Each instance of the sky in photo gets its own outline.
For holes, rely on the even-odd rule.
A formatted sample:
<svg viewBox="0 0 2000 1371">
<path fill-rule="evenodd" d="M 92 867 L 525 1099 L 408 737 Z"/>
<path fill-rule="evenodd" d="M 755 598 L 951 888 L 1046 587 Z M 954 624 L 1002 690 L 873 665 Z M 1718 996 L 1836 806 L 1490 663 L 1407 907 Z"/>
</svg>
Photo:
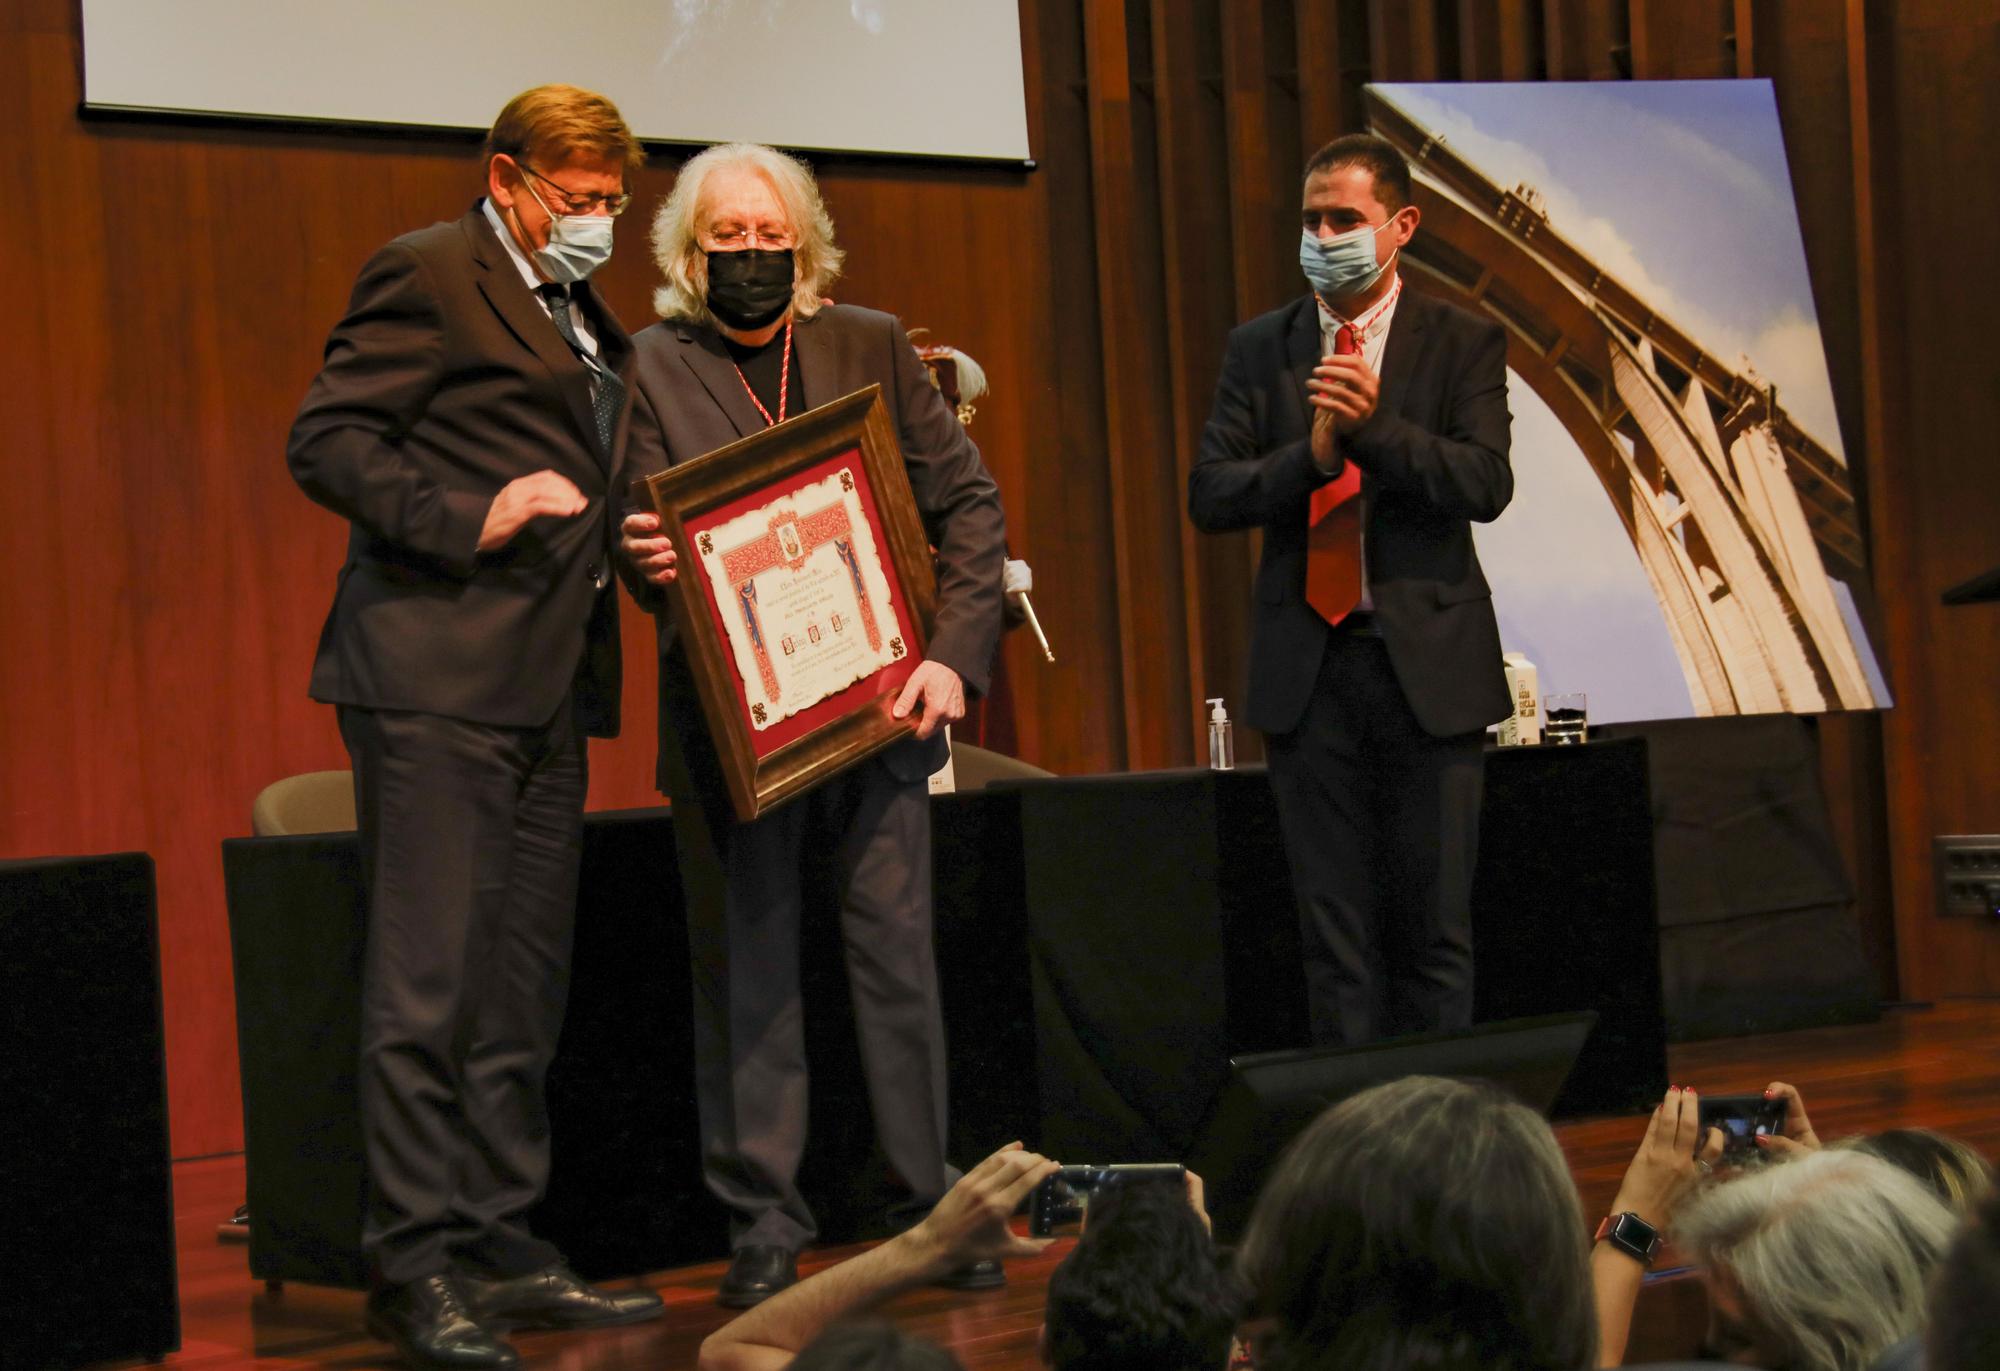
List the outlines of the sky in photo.
<svg viewBox="0 0 2000 1371">
<path fill-rule="evenodd" d="M 1843 453 L 1773 94 L 1767 81 L 1617 82 L 1383 85 L 1376 88 L 1503 188 L 1526 182 L 1543 193 L 1551 226 L 1729 365 L 1745 353 L 1767 379 L 1777 383 L 1780 402 L 1799 425 L 1837 456 Z"/>
<path fill-rule="evenodd" d="M 1509 403 L 1513 416 L 1514 499 L 1496 522 L 1475 526 L 1475 541 L 1492 589 L 1505 650 L 1524 653 L 1537 667 L 1541 693 L 1584 691 L 1593 723 L 1688 717 L 1694 713 L 1692 699 L 1651 586 L 1626 533 L 1596 477 L 1567 431 L 1531 387 L 1509 372 Z"/>
</svg>

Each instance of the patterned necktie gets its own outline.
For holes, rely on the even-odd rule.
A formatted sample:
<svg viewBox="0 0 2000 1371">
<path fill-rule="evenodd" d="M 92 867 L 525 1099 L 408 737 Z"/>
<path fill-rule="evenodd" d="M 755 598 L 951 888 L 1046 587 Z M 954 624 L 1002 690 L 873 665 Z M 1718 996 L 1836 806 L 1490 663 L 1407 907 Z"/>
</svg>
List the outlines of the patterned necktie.
<svg viewBox="0 0 2000 1371">
<path fill-rule="evenodd" d="M 592 409 L 602 453 L 607 462 L 612 452 L 616 422 L 626 391 L 625 383 L 612 371 L 602 365 L 583 345 L 570 314 L 571 298 L 568 287 L 558 284 L 547 284 L 538 288 L 549 307 L 551 319 L 562 338 L 584 364 L 592 379 Z"/>
<path fill-rule="evenodd" d="M 1305 588 L 1307 602 L 1331 625 L 1338 625 L 1356 608 L 1362 592 L 1362 539 L 1360 490 L 1362 473 L 1350 460 L 1339 477 L 1316 488 L 1309 510 Z M 1355 355 L 1362 352 L 1353 326 L 1343 324 L 1335 334 L 1334 355 Z"/>
</svg>

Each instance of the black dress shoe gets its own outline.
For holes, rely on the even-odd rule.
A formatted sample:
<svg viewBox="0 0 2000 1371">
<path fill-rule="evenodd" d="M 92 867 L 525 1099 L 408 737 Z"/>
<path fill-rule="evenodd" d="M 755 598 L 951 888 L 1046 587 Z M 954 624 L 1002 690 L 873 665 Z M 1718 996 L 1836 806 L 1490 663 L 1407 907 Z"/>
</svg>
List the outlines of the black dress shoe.
<svg viewBox="0 0 2000 1371">
<path fill-rule="evenodd" d="M 506 1327 L 545 1329 L 571 1329 L 629 1324 L 657 1317 L 664 1309 L 659 1295 L 647 1290 L 608 1290 L 588 1284 L 560 1262 L 528 1274 L 500 1280 L 467 1273 L 460 1280 L 473 1311 L 482 1319 Z"/>
<path fill-rule="evenodd" d="M 407 1284 L 383 1287 L 371 1292 L 366 1302 L 366 1326 L 371 1334 L 392 1344 L 407 1363 L 425 1371 L 482 1371 L 486 1368 L 511 1368 L 518 1365 L 518 1355 L 506 1341 L 486 1327 L 474 1316 L 453 1276 L 440 1274 Z"/>
<path fill-rule="evenodd" d="M 996 1259 L 985 1259 L 953 1269 L 933 1282 L 936 1287 L 961 1291 L 975 1291 L 1002 1288 L 1007 1284 L 1003 1265 Z"/>
<path fill-rule="evenodd" d="M 796 1254 L 784 1247 L 773 1245 L 750 1245 L 735 1250 L 729 1269 L 719 1285 L 717 1303 L 724 1308 L 741 1309 L 756 1305 L 797 1282 Z"/>
</svg>

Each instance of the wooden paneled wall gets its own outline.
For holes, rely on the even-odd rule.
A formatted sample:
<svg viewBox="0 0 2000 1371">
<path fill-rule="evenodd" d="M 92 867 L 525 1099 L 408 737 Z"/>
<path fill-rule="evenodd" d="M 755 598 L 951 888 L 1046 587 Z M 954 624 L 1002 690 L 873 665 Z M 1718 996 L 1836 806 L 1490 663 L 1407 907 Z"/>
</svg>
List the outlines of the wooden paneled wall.
<svg viewBox="0 0 2000 1371">
<path fill-rule="evenodd" d="M 2000 372 L 1992 339 L 2000 310 L 2000 267 L 1985 246 L 2000 212 L 2000 184 L 1992 174 L 1991 130 L 2000 122 L 2000 9 L 1974 0 L 1918 0 L 1866 5 L 1850 0 L 1845 7 L 1850 146 L 1853 150 L 1859 361 L 1875 579 L 1884 606 L 1898 707 L 1883 717 L 1890 870 L 1903 989 L 1913 997 L 2000 990 L 2000 926 L 1935 917 L 1929 840 L 1937 833 L 2000 833 L 2000 605 L 1944 607 L 1940 591 L 2000 562 Z M 1967 252 L 1948 246 L 1959 231 L 1969 234 Z"/>
<path fill-rule="evenodd" d="M 1830 796 L 1867 899 L 1896 911 L 1892 940 L 1906 994 L 2000 988 L 2000 929 L 1942 925 L 1929 914 L 1928 835 L 2000 828 L 2000 609 L 1941 609 L 1936 592 L 2000 559 L 2000 482 L 1993 475 L 2000 397 L 1984 333 L 2000 312 L 2000 274 L 1980 245 L 1998 205 L 1984 150 L 2000 87 L 2000 33 L 1990 5 L 1903 0 L 1021 0 L 1034 172 L 828 158 L 820 172 L 851 263 L 839 297 L 890 309 L 979 358 L 995 384 L 973 427 L 1006 495 L 1013 548 L 1033 563 L 1056 666 L 1014 640 L 1006 648 L 1024 755 L 1064 773 L 1182 764 L 1196 760 L 1203 696 L 1241 694 L 1252 539 L 1196 536 L 1182 514 L 1184 484 L 1228 326 L 1294 294 L 1297 171 L 1305 151 L 1355 123 L 1367 79 L 1600 79 L 1764 75 L 1776 79 L 1848 451 L 1861 455 L 1898 709 L 1881 719 L 1830 719 L 1822 729 Z M 184 1156 L 239 1147 L 232 993 L 216 843 L 244 831 L 256 789 L 290 772 L 346 765 L 329 712 L 304 697 L 306 669 L 343 545 L 341 525 L 297 494 L 281 464 L 285 432 L 360 261 L 395 233 L 461 212 L 479 188 L 471 140 L 82 120 L 74 0 L 18 0 L 0 10 L 0 169 L 12 198 L 0 226 L 15 324 L 0 332 L 9 421 L 0 511 L 0 857 L 143 848 L 159 859 L 175 1151 Z M 649 803 L 653 680 L 647 624 L 627 615 L 627 736 L 593 750 L 593 806 Z M 650 318 L 642 207 L 624 226 L 604 285 L 629 325 Z M 649 206 L 671 185 L 676 155 L 659 153 L 636 187 Z"/>
</svg>

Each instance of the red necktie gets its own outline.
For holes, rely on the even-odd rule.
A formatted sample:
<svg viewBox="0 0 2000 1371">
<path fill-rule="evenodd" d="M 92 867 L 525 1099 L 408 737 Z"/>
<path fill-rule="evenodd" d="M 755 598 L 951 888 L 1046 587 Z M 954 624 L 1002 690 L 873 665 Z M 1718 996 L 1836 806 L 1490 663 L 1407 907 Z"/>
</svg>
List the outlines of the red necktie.
<svg viewBox="0 0 2000 1371">
<path fill-rule="evenodd" d="M 1362 590 L 1362 536 L 1359 495 L 1362 474 L 1351 460 L 1338 477 L 1313 491 L 1309 512 L 1305 585 L 1307 602 L 1332 625 L 1338 625 L 1358 604 Z M 1344 323 L 1335 334 L 1334 355 L 1355 355 L 1361 351 L 1354 329 Z"/>
</svg>

